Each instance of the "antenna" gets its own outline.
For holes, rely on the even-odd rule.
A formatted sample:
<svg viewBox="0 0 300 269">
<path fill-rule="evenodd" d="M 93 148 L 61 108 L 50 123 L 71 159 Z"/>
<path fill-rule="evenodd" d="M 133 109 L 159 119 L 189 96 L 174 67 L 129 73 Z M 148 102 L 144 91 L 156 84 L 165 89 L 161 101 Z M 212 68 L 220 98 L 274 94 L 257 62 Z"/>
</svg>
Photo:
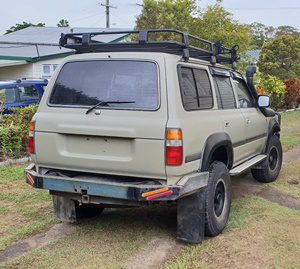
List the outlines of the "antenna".
<svg viewBox="0 0 300 269">
<path fill-rule="evenodd" d="M 115 6 L 110 5 L 110 0 L 106 0 L 106 4 L 101 3 L 101 7 L 102 6 L 106 8 L 106 28 L 110 28 L 110 8 L 118 8 Z"/>
</svg>

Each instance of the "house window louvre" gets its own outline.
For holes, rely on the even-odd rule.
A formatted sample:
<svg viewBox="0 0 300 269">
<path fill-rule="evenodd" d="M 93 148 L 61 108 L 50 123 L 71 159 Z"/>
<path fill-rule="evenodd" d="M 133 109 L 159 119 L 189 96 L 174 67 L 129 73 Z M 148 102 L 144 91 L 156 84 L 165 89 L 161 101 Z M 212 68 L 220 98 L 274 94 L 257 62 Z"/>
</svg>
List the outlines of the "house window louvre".
<svg viewBox="0 0 300 269">
<path fill-rule="evenodd" d="M 58 64 L 43 64 L 42 67 L 42 77 L 46 77 L 47 78 L 51 77 L 58 66 Z"/>
</svg>

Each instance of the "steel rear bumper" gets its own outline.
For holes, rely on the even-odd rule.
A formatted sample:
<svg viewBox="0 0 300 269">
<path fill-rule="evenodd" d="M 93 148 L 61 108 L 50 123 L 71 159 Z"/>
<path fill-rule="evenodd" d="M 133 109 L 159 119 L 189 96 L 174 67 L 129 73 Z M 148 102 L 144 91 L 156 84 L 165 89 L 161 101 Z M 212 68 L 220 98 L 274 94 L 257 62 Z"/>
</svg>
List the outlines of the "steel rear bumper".
<svg viewBox="0 0 300 269">
<path fill-rule="evenodd" d="M 129 201 L 139 204 L 139 203 L 153 201 L 173 201 L 193 193 L 200 189 L 205 188 L 207 184 L 209 173 L 207 172 L 190 174 L 184 177 L 175 185 L 151 185 L 117 182 L 110 182 L 106 180 L 85 179 L 55 176 L 43 175 L 38 174 L 35 169 L 35 165 L 31 163 L 25 170 L 25 178 L 27 183 L 36 188 L 45 189 L 49 190 L 52 193 L 58 193 L 63 194 L 71 198 L 80 200 L 84 203 L 101 203 L 101 198 L 112 200 Z"/>
</svg>

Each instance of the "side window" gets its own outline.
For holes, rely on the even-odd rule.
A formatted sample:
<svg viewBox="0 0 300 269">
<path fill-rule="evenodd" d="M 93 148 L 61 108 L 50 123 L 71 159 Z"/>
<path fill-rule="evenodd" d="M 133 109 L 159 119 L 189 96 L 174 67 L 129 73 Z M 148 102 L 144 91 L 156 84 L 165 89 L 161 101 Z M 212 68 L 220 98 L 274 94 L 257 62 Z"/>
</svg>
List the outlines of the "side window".
<svg viewBox="0 0 300 269">
<path fill-rule="evenodd" d="M 7 88 L 5 89 L 0 89 L 0 100 L 1 102 L 4 98 L 4 102 L 6 103 L 12 103 L 16 102 L 16 93 L 15 88 Z"/>
<path fill-rule="evenodd" d="M 28 101 L 38 101 L 40 98 L 38 93 L 36 89 L 32 86 L 27 86 L 23 87 L 18 87 L 20 99 L 21 102 Z"/>
<path fill-rule="evenodd" d="M 217 76 L 215 76 L 214 79 L 216 89 L 217 93 L 216 94 L 218 103 L 218 107 L 221 109 L 231 109 L 236 108 L 236 104 L 233 89 L 229 77 Z"/>
<path fill-rule="evenodd" d="M 194 68 L 194 72 L 196 83 L 198 93 L 199 103 L 200 109 L 208 109 L 213 107 L 213 102 L 212 91 L 209 79 L 208 74 L 205 70 L 195 69 Z"/>
<path fill-rule="evenodd" d="M 239 79 L 233 79 L 233 82 L 234 88 L 237 94 L 240 106 L 240 108 L 249 108 L 254 106 L 252 97 L 251 96 L 249 92 L 247 87 L 243 81 Z"/>
<path fill-rule="evenodd" d="M 189 111 L 189 110 L 206 109 L 212 108 L 213 104 L 212 92 L 210 83 L 208 75 L 205 70 L 195 69 L 182 67 L 181 70 L 181 85 L 180 85 L 183 103 L 184 108 Z"/>
<path fill-rule="evenodd" d="M 197 98 L 196 87 L 192 69 L 190 68 L 181 68 L 181 78 L 182 76 L 181 84 L 181 88 L 183 103 L 185 109 L 188 110 L 193 110 L 198 108 L 198 103 Z"/>
</svg>

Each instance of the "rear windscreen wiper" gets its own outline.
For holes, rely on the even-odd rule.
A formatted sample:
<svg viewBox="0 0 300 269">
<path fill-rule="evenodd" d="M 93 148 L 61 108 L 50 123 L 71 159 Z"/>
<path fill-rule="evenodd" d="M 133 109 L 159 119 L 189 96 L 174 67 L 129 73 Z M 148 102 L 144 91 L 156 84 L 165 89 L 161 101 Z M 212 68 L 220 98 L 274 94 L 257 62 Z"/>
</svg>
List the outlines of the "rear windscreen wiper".
<svg viewBox="0 0 300 269">
<path fill-rule="evenodd" d="M 109 104 L 120 104 L 131 103 L 135 103 L 135 101 L 99 101 L 98 103 L 89 108 L 86 112 L 86 114 L 88 114 L 94 109 L 100 106 L 105 106 Z"/>
</svg>

